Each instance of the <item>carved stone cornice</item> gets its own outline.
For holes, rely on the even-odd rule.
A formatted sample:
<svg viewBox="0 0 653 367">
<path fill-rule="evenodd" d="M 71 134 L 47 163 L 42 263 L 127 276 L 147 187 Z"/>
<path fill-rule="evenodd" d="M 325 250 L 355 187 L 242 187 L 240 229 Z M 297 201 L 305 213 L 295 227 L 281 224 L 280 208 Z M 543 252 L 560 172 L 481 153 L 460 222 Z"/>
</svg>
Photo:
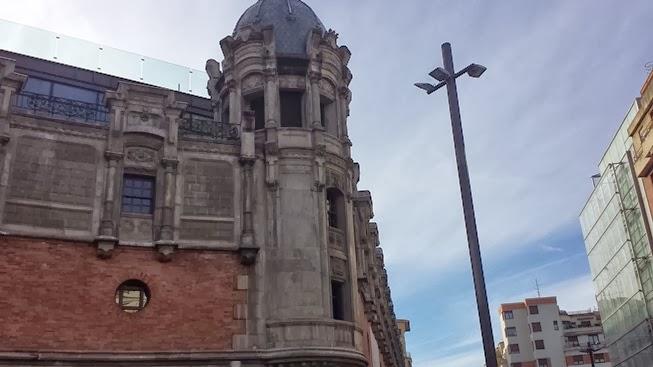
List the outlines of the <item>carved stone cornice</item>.
<svg viewBox="0 0 653 367">
<path fill-rule="evenodd" d="M 108 151 L 105 151 L 104 155 L 107 161 L 119 161 L 123 160 L 124 156 L 125 156 L 124 153 L 111 151 L 107 150 Z"/>
</svg>

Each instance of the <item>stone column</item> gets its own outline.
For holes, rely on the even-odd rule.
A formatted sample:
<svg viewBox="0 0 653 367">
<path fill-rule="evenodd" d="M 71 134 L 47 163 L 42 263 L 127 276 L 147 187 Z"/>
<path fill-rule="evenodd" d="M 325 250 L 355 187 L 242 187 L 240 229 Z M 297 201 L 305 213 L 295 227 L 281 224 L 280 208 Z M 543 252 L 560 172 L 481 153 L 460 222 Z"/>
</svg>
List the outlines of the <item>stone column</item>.
<svg viewBox="0 0 653 367">
<path fill-rule="evenodd" d="M 280 126 L 280 102 L 279 89 L 277 75 L 277 70 L 274 68 L 266 68 L 264 71 L 265 82 L 264 87 L 265 113 L 265 127 L 268 128 Z"/>
<path fill-rule="evenodd" d="M 243 227 L 239 251 L 241 255 L 241 262 L 245 265 L 252 265 L 255 261 L 258 250 L 254 237 L 253 210 L 254 182 L 253 169 L 256 159 L 255 150 L 254 131 L 255 117 L 253 111 L 247 111 L 243 113 L 243 119 L 241 139 L 241 152 L 240 163 L 243 169 L 242 189 L 243 197 Z"/>
<path fill-rule="evenodd" d="M 164 158 L 161 162 L 164 169 L 164 200 L 162 208 L 162 223 L 161 228 L 156 246 L 160 255 L 160 260 L 166 262 L 171 260 L 171 256 L 176 246 L 174 232 L 174 202 L 178 160 L 174 158 Z"/>
<path fill-rule="evenodd" d="M 320 73 L 314 72 L 310 72 L 309 75 L 311 91 L 311 94 L 312 128 L 318 128 L 322 129 L 327 127 L 322 125 L 321 116 L 321 96 L 319 82 L 321 79 Z"/>
<path fill-rule="evenodd" d="M 96 239 L 97 247 L 97 256 L 104 259 L 110 258 L 113 250 L 118 241 L 116 230 L 115 211 L 115 200 L 117 195 L 116 184 L 118 167 L 125 154 L 111 151 L 106 151 L 105 156 L 107 164 L 107 168 L 105 180 L 105 187 L 104 200 L 101 220 L 100 225 L 99 235 Z"/>
<path fill-rule="evenodd" d="M 239 125 L 241 116 L 241 100 L 240 91 L 235 80 L 231 79 L 226 83 L 226 87 L 228 91 L 229 105 L 229 123 Z"/>
<path fill-rule="evenodd" d="M 346 124 L 349 113 L 349 108 L 350 92 L 347 87 L 342 87 L 338 89 L 339 105 L 339 131 L 342 137 L 348 136 Z"/>
</svg>

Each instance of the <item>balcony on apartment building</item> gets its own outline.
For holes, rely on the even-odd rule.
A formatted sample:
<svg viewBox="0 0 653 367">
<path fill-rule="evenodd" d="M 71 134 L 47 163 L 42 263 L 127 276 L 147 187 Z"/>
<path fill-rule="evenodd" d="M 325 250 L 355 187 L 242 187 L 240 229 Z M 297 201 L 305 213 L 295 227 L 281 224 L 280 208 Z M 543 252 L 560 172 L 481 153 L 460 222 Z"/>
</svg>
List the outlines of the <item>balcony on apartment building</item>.
<svg viewBox="0 0 653 367">
<path fill-rule="evenodd" d="M 653 72 L 651 72 L 648 77 L 641 90 L 641 96 L 638 101 L 639 105 L 639 110 L 633 122 L 628 129 L 629 134 L 633 139 L 633 155 L 635 170 L 636 174 L 640 177 L 645 177 L 650 176 L 653 170 L 653 136 L 652 132 L 653 124 Z"/>
</svg>

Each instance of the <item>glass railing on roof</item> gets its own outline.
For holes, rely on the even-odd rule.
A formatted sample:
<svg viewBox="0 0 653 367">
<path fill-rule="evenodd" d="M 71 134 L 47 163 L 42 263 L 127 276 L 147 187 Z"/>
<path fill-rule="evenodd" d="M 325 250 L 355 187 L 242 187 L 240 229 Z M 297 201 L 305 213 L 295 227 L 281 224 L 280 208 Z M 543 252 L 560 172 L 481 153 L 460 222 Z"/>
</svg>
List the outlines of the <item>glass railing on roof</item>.
<svg viewBox="0 0 653 367">
<path fill-rule="evenodd" d="M 206 89 L 208 77 L 204 71 L 173 64 L 168 62 L 105 46 L 91 42 L 0 19 L 0 49 L 73 66 L 156 86 L 204 97 L 208 97 Z"/>
</svg>

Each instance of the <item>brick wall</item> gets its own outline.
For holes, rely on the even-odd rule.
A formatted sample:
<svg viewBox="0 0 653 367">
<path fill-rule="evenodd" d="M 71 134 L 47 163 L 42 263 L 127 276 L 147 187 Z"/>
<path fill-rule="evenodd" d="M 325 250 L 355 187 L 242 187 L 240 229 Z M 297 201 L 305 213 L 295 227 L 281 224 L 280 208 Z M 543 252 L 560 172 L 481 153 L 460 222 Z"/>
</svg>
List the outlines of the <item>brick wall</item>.
<svg viewBox="0 0 653 367">
<path fill-rule="evenodd" d="M 229 252 L 201 251 L 177 251 L 170 263 L 158 262 L 154 249 L 118 247 L 110 260 L 98 260 L 93 245 L 59 241 L 5 237 L 0 238 L 0 351 L 179 351 L 224 350 L 231 349 L 233 335 L 244 333 L 244 320 L 234 320 L 235 305 L 247 303 L 245 291 L 235 290 L 236 276 L 246 274 L 246 269 L 241 266 L 237 255 Z M 133 314 L 123 312 L 115 303 L 115 289 L 126 279 L 139 279 L 147 283 L 151 292 L 150 301 L 144 310 Z"/>
</svg>

